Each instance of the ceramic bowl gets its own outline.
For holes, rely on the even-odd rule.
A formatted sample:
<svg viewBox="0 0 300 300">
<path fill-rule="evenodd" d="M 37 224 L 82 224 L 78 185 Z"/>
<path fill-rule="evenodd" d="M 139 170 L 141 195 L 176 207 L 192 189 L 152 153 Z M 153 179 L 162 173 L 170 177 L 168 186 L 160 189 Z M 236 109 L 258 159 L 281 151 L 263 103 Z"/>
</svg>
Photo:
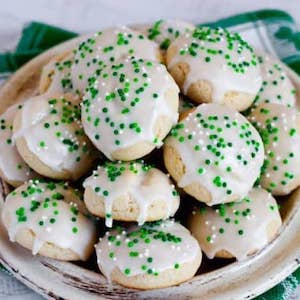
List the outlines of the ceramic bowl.
<svg viewBox="0 0 300 300">
<path fill-rule="evenodd" d="M 57 261 L 39 256 L 32 256 L 30 252 L 18 245 L 10 242 L 2 225 L 0 225 L 0 262 L 18 279 L 37 292 L 50 299 L 70 299 L 75 300 L 90 299 L 196 299 L 250 299 L 262 293 L 278 283 L 295 270 L 300 264 L 300 188 L 292 196 L 280 201 L 283 220 L 283 226 L 273 242 L 256 254 L 241 262 L 232 261 L 214 260 L 210 262 L 204 261 L 200 271 L 192 280 L 174 287 L 148 291 L 142 291 L 125 288 L 116 284 L 110 285 L 98 271 L 94 263 L 88 264 L 77 264 Z M 37 93 L 38 82 L 42 67 L 55 55 L 69 49 L 84 38 L 80 37 L 69 41 L 53 48 L 32 60 L 13 75 L 0 90 L 0 113 L 13 104 Z M 287 73 L 297 89 L 297 97 L 300 102 L 300 78 L 286 66 Z M 0 179 L 0 201 L 3 201 L 9 190 L 8 186 Z"/>
</svg>

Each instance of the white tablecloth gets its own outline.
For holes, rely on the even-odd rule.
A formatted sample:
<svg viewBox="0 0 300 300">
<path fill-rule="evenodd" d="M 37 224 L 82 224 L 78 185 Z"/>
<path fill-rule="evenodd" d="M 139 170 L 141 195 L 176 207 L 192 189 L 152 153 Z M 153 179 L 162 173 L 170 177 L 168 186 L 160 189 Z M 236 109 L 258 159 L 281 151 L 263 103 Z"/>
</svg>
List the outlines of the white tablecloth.
<svg viewBox="0 0 300 300">
<path fill-rule="evenodd" d="M 251 0 L 148 0 L 47 0 L 2 0 L 0 8 L 0 51 L 7 49 L 11 49 L 17 42 L 21 29 L 25 23 L 34 20 L 44 22 L 66 28 L 81 33 L 90 32 L 105 26 L 152 21 L 162 18 L 176 18 L 198 23 L 214 20 L 238 13 L 266 8 L 276 8 L 285 10 L 291 14 L 300 25 L 300 0 L 261 0 L 257 1 Z M 0 300 L 37 300 L 42 298 L 34 293 L 10 276 L 0 272 Z M 300 299 L 300 290 L 291 298 L 294 299 Z"/>
</svg>

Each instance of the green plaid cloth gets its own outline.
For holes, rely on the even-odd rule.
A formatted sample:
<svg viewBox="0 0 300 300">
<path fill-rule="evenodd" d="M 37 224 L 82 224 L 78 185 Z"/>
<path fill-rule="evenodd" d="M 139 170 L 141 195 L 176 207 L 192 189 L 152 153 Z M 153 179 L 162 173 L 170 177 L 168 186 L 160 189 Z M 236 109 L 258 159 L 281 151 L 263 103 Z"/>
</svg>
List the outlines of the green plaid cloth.
<svg viewBox="0 0 300 300">
<path fill-rule="evenodd" d="M 203 24 L 213 27 L 226 27 L 233 31 L 238 32 L 256 48 L 275 55 L 287 64 L 300 75 L 300 34 L 292 17 L 284 11 L 274 10 L 261 10 L 254 12 L 246 13 L 223 19 L 216 22 Z M 16 48 L 9 53 L 0 53 L 0 81 L 7 79 L 9 75 L 15 71 L 29 60 L 51 47 L 59 43 L 77 36 L 77 34 L 66 30 L 44 24 L 34 22 L 27 25 L 22 32 L 21 38 Z M 261 300 L 286 300 L 291 296 L 300 283 L 300 268 L 282 282 L 256 299 Z"/>
</svg>

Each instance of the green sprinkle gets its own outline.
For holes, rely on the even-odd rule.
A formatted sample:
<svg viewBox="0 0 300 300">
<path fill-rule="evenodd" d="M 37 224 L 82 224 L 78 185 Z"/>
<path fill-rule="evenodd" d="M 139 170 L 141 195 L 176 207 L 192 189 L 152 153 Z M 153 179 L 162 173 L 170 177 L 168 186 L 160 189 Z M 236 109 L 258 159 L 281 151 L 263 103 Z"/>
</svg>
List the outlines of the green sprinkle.
<svg viewBox="0 0 300 300">
<path fill-rule="evenodd" d="M 297 129 L 293 128 L 289 131 L 289 135 L 292 136 L 294 136 L 296 134 L 296 130 Z"/>
<path fill-rule="evenodd" d="M 204 174 L 205 170 L 205 169 L 201 167 L 201 168 L 198 169 L 198 173 L 201 175 Z"/>
<path fill-rule="evenodd" d="M 148 263 L 152 263 L 153 262 L 153 258 L 152 257 L 148 257 L 147 260 Z"/>
<path fill-rule="evenodd" d="M 126 268 L 124 271 L 125 276 L 126 275 L 129 275 L 131 271 L 129 268 Z"/>
</svg>

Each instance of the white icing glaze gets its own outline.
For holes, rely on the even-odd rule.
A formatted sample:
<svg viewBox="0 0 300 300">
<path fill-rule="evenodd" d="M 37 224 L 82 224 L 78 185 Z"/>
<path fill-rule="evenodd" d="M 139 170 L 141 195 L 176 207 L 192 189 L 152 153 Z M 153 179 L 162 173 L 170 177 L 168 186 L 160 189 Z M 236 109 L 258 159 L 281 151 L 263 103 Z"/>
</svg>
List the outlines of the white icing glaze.
<svg viewBox="0 0 300 300">
<path fill-rule="evenodd" d="M 183 93 L 186 94 L 191 84 L 199 80 L 205 80 L 211 83 L 213 88 L 212 102 L 218 103 L 222 103 L 224 94 L 229 91 L 233 91 L 246 93 L 255 95 L 258 91 L 261 85 L 261 78 L 257 58 L 254 53 L 252 48 L 235 33 L 230 33 L 224 29 L 211 29 L 203 27 L 197 29 L 191 34 L 186 34 L 182 35 L 172 43 L 169 49 L 173 48 L 177 49 L 176 53 L 168 62 L 168 69 L 172 69 L 177 63 L 187 63 L 190 69 L 183 86 Z M 244 63 L 250 65 L 242 65 Z"/>
<path fill-rule="evenodd" d="M 167 92 L 172 90 L 178 93 L 179 89 L 173 79 L 167 71 L 164 65 L 155 62 L 143 60 L 126 60 L 119 61 L 114 65 L 110 65 L 105 68 L 100 76 L 93 77 L 94 85 L 89 87 L 88 92 L 83 98 L 82 115 L 82 122 L 86 133 L 97 148 L 105 154 L 108 158 L 112 160 L 112 153 L 117 150 L 126 148 L 134 145 L 140 142 L 149 142 L 155 147 L 161 146 L 162 142 L 155 135 L 154 129 L 158 118 L 164 116 L 168 118 L 172 124 L 176 124 L 178 117 L 178 111 L 171 107 L 170 101 L 176 102 L 176 99 L 171 99 Z M 172 97 L 176 97 L 173 92 Z"/>
<path fill-rule="evenodd" d="M 13 122 L 15 115 L 20 108 L 21 110 L 22 104 L 16 104 L 7 109 L 5 113 L 0 116 L 0 172 L 6 180 L 13 182 L 23 182 L 32 178 L 36 176 L 36 173 L 31 170 L 26 164 L 22 158 L 19 154 L 16 148 L 15 144 L 12 139 L 13 131 Z"/>
<path fill-rule="evenodd" d="M 45 243 L 52 243 L 57 246 L 64 249 L 70 249 L 82 259 L 87 259 L 87 249 L 94 240 L 96 233 L 95 227 L 92 220 L 90 220 L 81 213 L 83 205 L 78 192 L 61 183 L 56 183 L 50 182 L 46 183 L 35 180 L 23 185 L 8 195 L 2 209 L 2 220 L 8 232 L 10 240 L 14 242 L 17 233 L 22 230 L 27 229 L 31 230 L 34 234 L 34 242 L 32 250 L 32 254 L 37 254 Z"/>
<path fill-rule="evenodd" d="M 127 163 L 117 162 L 115 163 L 107 163 L 103 166 L 99 166 L 92 176 L 86 179 L 83 185 L 85 188 L 89 187 L 93 189 L 96 194 L 104 198 L 106 218 L 106 226 L 111 227 L 113 219 L 112 209 L 114 200 L 120 197 L 128 195 L 138 204 L 139 210 L 139 216 L 137 220 L 138 224 L 141 225 L 147 220 L 148 208 L 153 202 L 159 200 L 164 202 L 166 211 L 165 218 L 168 218 L 174 215 L 178 208 L 180 199 L 177 192 L 166 174 L 157 169 L 138 162 L 133 162 Z"/>
<path fill-rule="evenodd" d="M 263 187 L 270 191 L 275 195 L 285 195 L 289 193 L 300 184 L 300 151 L 300 117 L 299 113 L 296 109 L 287 107 L 279 104 L 261 104 L 250 114 L 249 119 L 261 134 L 264 143 L 265 151 L 265 161 L 260 182 Z"/>
<path fill-rule="evenodd" d="M 170 135 L 166 140 L 166 144 L 175 148 L 181 157 L 182 161 L 185 166 L 185 173 L 179 181 L 178 186 L 183 188 L 191 184 L 199 183 L 209 191 L 211 195 L 211 201 L 206 204 L 211 205 L 230 201 L 244 197 L 252 187 L 260 172 L 264 156 L 263 145 L 260 136 L 250 123 L 239 113 L 223 105 L 211 103 L 201 105 L 173 128 Z"/>
<path fill-rule="evenodd" d="M 151 40 L 157 42 L 160 46 L 160 50 L 166 50 L 173 41 L 181 35 L 185 33 L 190 33 L 195 29 L 195 25 L 179 20 L 159 20 L 154 23 L 149 25 L 139 26 L 137 28 L 138 31 L 140 31 Z"/>
<path fill-rule="evenodd" d="M 162 272 L 166 270 L 180 268 L 182 264 L 193 261 L 200 252 L 200 248 L 197 242 L 186 228 L 170 219 L 168 221 L 149 223 L 144 224 L 143 227 L 132 226 L 126 230 L 120 227 L 106 234 L 100 241 L 96 247 L 97 259 L 99 267 L 103 274 L 109 279 L 114 269 L 117 268 L 128 277 L 137 275 L 150 274 L 157 276 Z"/>
<path fill-rule="evenodd" d="M 73 90 L 73 86 L 71 76 L 71 67 L 73 63 L 74 58 L 72 53 L 71 53 L 62 58 L 60 57 L 54 57 L 48 64 L 44 66 L 42 76 L 50 78 L 41 78 L 42 81 L 46 81 L 50 80 L 50 84 L 46 91 L 48 95 L 49 94 L 61 94 L 69 92 L 75 93 Z"/>
<path fill-rule="evenodd" d="M 45 94 L 43 95 L 34 97 L 26 101 L 21 111 L 21 128 L 17 131 L 15 131 L 13 136 L 14 140 L 23 137 L 25 140 L 30 151 L 36 155 L 42 162 L 51 168 L 56 171 L 61 171 L 66 170 L 70 172 L 70 177 L 78 178 L 81 174 L 78 174 L 79 169 L 84 167 L 87 162 L 94 158 L 93 148 L 83 131 L 80 119 L 80 109 L 79 105 L 69 102 L 73 98 L 61 96 L 53 98 Z"/>
<path fill-rule="evenodd" d="M 285 71 L 282 63 L 278 59 L 273 58 L 266 54 L 259 57 L 262 79 L 262 85 L 255 99 L 254 105 L 256 106 L 261 103 L 276 103 L 289 106 L 294 106 L 296 101 L 295 92 L 296 92 L 295 88 L 292 83 Z"/>
<path fill-rule="evenodd" d="M 281 223 L 281 219 L 276 201 L 267 191 L 259 188 L 254 188 L 249 193 L 241 202 L 221 205 L 213 208 L 203 207 L 200 210 L 194 211 L 190 221 L 190 228 L 193 234 L 199 242 L 201 248 L 209 258 L 213 259 L 219 251 L 225 250 L 235 257 L 239 260 L 245 259 L 249 254 L 253 254 L 253 252 L 261 249 L 268 244 L 271 237 L 268 236 L 269 225 L 279 229 Z"/>
<path fill-rule="evenodd" d="M 113 63 L 118 60 L 128 58 L 130 57 L 143 58 L 155 61 L 159 60 L 159 52 L 158 45 L 144 37 L 141 33 L 132 30 L 124 26 L 120 27 L 114 27 L 96 33 L 78 46 L 74 51 L 75 55 L 71 73 L 74 89 L 83 94 L 88 84 L 89 79 L 97 70 L 99 71 L 107 64 Z"/>
</svg>

